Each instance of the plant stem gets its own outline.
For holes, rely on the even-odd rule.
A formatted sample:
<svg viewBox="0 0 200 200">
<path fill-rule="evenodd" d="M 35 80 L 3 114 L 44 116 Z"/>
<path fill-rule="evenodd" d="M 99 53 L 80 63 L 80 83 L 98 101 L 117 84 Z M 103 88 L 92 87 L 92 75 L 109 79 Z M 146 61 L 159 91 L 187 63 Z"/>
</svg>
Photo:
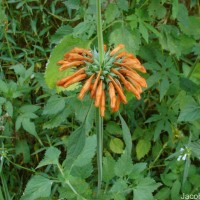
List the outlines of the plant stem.
<svg viewBox="0 0 200 200">
<path fill-rule="evenodd" d="M 103 39 L 102 26 L 101 11 L 101 0 L 97 0 L 96 2 L 97 18 L 97 29 L 98 45 L 99 59 L 101 64 L 103 64 L 104 58 L 104 46 Z"/>
<path fill-rule="evenodd" d="M 102 182 L 102 160 L 103 154 L 102 156 L 103 152 L 103 120 L 101 116 L 100 115 L 100 109 L 97 108 L 96 111 L 96 123 L 97 139 L 97 158 L 98 174 L 98 186 L 97 197 L 100 194 Z"/>
</svg>

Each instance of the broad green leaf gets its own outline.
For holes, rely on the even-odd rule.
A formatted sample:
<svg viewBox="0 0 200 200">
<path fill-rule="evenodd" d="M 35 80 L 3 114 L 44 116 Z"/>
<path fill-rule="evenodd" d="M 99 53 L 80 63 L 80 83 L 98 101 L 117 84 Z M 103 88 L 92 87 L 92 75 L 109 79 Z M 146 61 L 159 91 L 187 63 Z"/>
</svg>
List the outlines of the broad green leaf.
<svg viewBox="0 0 200 200">
<path fill-rule="evenodd" d="M 80 167 L 78 166 L 73 166 L 73 168 L 72 168 L 70 173 L 72 176 L 79 177 L 83 179 L 85 179 L 91 176 L 93 172 L 94 169 L 93 168 L 92 163 L 90 163 L 88 164 Z"/>
<path fill-rule="evenodd" d="M 146 169 L 147 165 L 147 163 L 137 163 L 133 165 L 131 175 L 130 173 L 130 178 L 133 179 L 139 179 L 137 178 L 141 176 L 143 171 Z"/>
<path fill-rule="evenodd" d="M 118 123 L 117 123 L 113 121 L 109 121 L 106 125 L 105 130 L 109 133 L 113 135 L 122 135 L 122 131 Z"/>
<path fill-rule="evenodd" d="M 123 153 L 124 145 L 121 139 L 117 138 L 113 138 L 110 140 L 110 144 L 109 144 L 111 151 L 118 154 L 122 154 Z"/>
<path fill-rule="evenodd" d="M 144 156 L 148 154 L 149 150 L 150 150 L 151 144 L 149 140 L 140 139 L 137 144 L 136 147 L 136 152 L 138 160 L 139 160 L 144 157 Z"/>
<path fill-rule="evenodd" d="M 60 150 L 59 151 L 56 147 L 50 146 L 52 147 L 49 147 L 45 153 L 45 156 L 44 157 L 40 162 L 36 168 L 39 168 L 43 166 L 53 164 L 57 165 L 59 163 L 58 160 L 61 153 Z"/>
<path fill-rule="evenodd" d="M 67 121 L 67 117 L 73 112 L 69 109 L 65 108 L 64 110 L 59 113 L 55 116 L 51 116 L 49 121 L 45 122 L 43 126 L 44 130 L 45 128 L 47 129 L 51 129 L 57 127 L 63 123 L 63 122 Z"/>
<path fill-rule="evenodd" d="M 64 26 L 59 27 L 55 33 L 51 38 L 51 40 L 50 38 L 51 43 L 57 44 L 59 43 L 61 39 L 63 39 L 64 36 L 71 34 L 73 30 L 71 26 L 67 25 L 62 25 Z"/>
<path fill-rule="evenodd" d="M 30 150 L 29 145 L 28 145 L 26 140 L 21 140 L 19 141 L 18 141 L 15 147 L 16 155 L 23 154 L 23 157 L 24 163 L 28 163 L 30 160 Z"/>
<path fill-rule="evenodd" d="M 126 188 L 127 190 L 128 186 L 126 181 L 122 179 L 119 179 L 115 181 L 109 192 L 114 193 L 113 197 L 114 196 L 116 196 L 116 195 L 124 192 Z"/>
<path fill-rule="evenodd" d="M 146 177 L 148 178 L 144 178 L 140 180 L 137 186 L 133 188 L 134 196 L 133 200 L 154 200 L 152 193 L 161 185 L 160 183 L 156 183 L 152 178 Z"/>
<path fill-rule="evenodd" d="M 129 29 L 123 26 L 119 26 L 119 27 L 114 29 L 111 33 L 109 37 L 110 38 L 109 42 L 110 46 L 112 44 L 116 45 L 115 46 L 121 43 L 125 45 L 125 49 L 130 52 L 134 53 L 139 50 L 139 47 L 141 42 L 139 32 L 129 30 Z"/>
<path fill-rule="evenodd" d="M 166 9 L 160 2 L 160 0 L 151 0 L 149 6 L 148 5 L 148 10 L 149 16 L 160 19 L 164 17 L 166 14 Z"/>
<path fill-rule="evenodd" d="M 49 115 L 56 114 L 63 110 L 65 106 L 65 98 L 58 95 L 53 95 L 55 96 L 51 96 L 49 100 L 48 100 L 46 105 L 45 106 L 43 111 L 43 115 Z"/>
<path fill-rule="evenodd" d="M 156 195 L 155 196 L 156 199 L 160 200 L 169 199 L 170 193 L 170 188 L 166 187 L 165 187 L 161 189 L 160 189 Z"/>
<path fill-rule="evenodd" d="M 194 99 L 192 99 L 186 104 L 181 109 L 181 110 L 180 114 L 178 118 L 178 122 L 184 121 L 189 122 L 194 121 L 200 119 L 200 105 L 198 104 L 197 103 Z"/>
<path fill-rule="evenodd" d="M 128 11 L 128 1 L 126 0 L 117 0 L 116 2 L 118 6 L 121 10 Z"/>
<path fill-rule="evenodd" d="M 22 105 L 24 106 L 20 107 L 19 111 L 23 113 L 29 113 L 37 111 L 40 107 L 41 106 L 33 105 Z"/>
<path fill-rule="evenodd" d="M 119 10 L 116 4 L 112 3 L 110 4 L 109 4 L 105 11 L 105 15 L 106 23 L 108 24 L 113 21 L 116 20 L 114 19 L 120 15 L 120 14 Z"/>
<path fill-rule="evenodd" d="M 86 140 L 85 145 L 82 151 L 78 156 L 72 165 L 77 166 L 81 167 L 90 163 L 95 154 L 96 150 L 97 143 L 96 136 L 97 135 L 92 135 L 94 136 L 89 136 Z"/>
<path fill-rule="evenodd" d="M 156 141 L 159 137 L 161 132 L 164 128 L 164 122 L 161 120 L 157 122 L 156 125 L 154 135 L 154 141 Z"/>
<path fill-rule="evenodd" d="M 29 133 L 37 138 L 38 138 L 38 136 L 35 128 L 35 124 L 34 123 L 30 121 L 31 120 L 27 118 L 23 118 L 22 123 L 22 125 L 24 129 L 25 130 Z"/>
<path fill-rule="evenodd" d="M 53 181 L 49 180 L 49 179 L 39 175 L 34 175 L 29 181 L 26 187 L 23 195 L 20 200 L 37 200 L 38 198 L 45 197 L 49 197 L 51 193 L 51 188 Z"/>
<path fill-rule="evenodd" d="M 57 64 L 58 61 L 63 59 L 64 54 L 69 51 L 75 47 L 89 48 L 89 41 L 84 41 L 80 39 L 74 37 L 70 35 L 66 35 L 61 41 L 53 50 L 47 64 L 47 66 L 45 74 L 45 78 L 47 85 L 51 88 L 56 88 L 59 92 L 61 89 L 61 87 L 57 87 L 56 85 L 56 81 L 72 73 L 72 69 L 64 70 L 66 71 L 60 72 L 58 70 L 59 66 Z M 78 85 L 74 84 L 66 89 L 68 89 L 68 90 L 76 88 L 77 86 Z"/>
<path fill-rule="evenodd" d="M 115 166 L 116 161 L 114 160 L 112 156 L 107 156 L 103 158 L 103 180 L 107 182 L 111 180 L 115 175 L 114 170 L 113 170 Z"/>
<path fill-rule="evenodd" d="M 68 140 L 68 152 L 66 160 L 66 165 L 67 167 L 71 166 L 76 159 L 83 150 L 85 145 L 86 140 L 85 127 L 86 126 L 82 125 L 72 133 L 71 134 Z"/>
<path fill-rule="evenodd" d="M 130 174 L 133 166 L 131 158 L 128 154 L 127 156 L 127 153 L 122 154 L 121 156 L 118 160 L 116 164 L 114 169 L 116 176 L 121 177 L 125 176 Z"/>
<path fill-rule="evenodd" d="M 171 199 L 174 200 L 178 200 L 180 198 L 180 194 L 181 184 L 179 180 L 176 180 L 173 184 L 171 191 Z"/>
<path fill-rule="evenodd" d="M 126 123 L 120 114 L 119 115 L 122 126 L 122 128 L 123 138 L 126 146 L 125 150 L 126 150 L 128 155 L 131 155 L 132 147 L 132 140 L 130 131 Z"/>
</svg>

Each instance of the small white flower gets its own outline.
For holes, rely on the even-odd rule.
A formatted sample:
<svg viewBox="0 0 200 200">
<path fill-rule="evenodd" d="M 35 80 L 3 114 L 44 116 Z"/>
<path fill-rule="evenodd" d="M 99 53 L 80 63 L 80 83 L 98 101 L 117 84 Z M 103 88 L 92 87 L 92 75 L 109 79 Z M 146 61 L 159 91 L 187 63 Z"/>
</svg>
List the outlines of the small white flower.
<svg viewBox="0 0 200 200">
<path fill-rule="evenodd" d="M 177 159 L 177 161 L 180 161 L 182 157 L 181 154 Z"/>
<path fill-rule="evenodd" d="M 185 154 L 182 156 L 182 160 L 186 160 L 187 154 Z"/>
</svg>

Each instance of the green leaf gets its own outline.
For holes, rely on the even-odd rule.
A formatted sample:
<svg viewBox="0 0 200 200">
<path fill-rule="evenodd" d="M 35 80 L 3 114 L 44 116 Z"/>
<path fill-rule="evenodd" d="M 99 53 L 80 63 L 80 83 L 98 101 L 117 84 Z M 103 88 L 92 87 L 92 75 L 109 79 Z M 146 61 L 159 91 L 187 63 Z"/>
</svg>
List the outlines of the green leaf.
<svg viewBox="0 0 200 200">
<path fill-rule="evenodd" d="M 22 125 L 24 129 L 25 130 L 29 133 L 34 136 L 38 139 L 38 136 L 35 128 L 35 124 L 34 123 L 30 121 L 31 120 L 27 118 L 23 118 L 22 123 Z"/>
<path fill-rule="evenodd" d="M 148 31 L 144 24 L 140 21 L 139 26 L 139 30 L 142 36 L 145 40 L 148 44 L 148 40 L 149 36 Z"/>
<path fill-rule="evenodd" d="M 55 147 L 52 146 L 50 147 L 46 150 L 44 158 L 42 159 L 36 168 L 39 168 L 43 166 L 53 164 L 57 165 L 59 163 L 58 160 L 61 153 L 62 152 Z"/>
<path fill-rule="evenodd" d="M 51 42 L 52 43 L 57 44 L 61 41 L 60 40 L 64 38 L 64 36 L 71 34 L 73 30 L 71 26 L 67 25 L 62 25 L 64 26 L 59 27 L 56 31 L 54 35 L 52 36 L 50 40 Z"/>
<path fill-rule="evenodd" d="M 124 145 L 122 141 L 123 140 L 121 140 L 117 138 L 113 138 L 110 140 L 110 144 L 109 144 L 111 151 L 118 154 L 122 154 L 123 153 Z"/>
<path fill-rule="evenodd" d="M 178 118 L 178 122 L 184 121 L 189 122 L 194 121 L 200 119 L 200 105 L 198 104 L 197 103 L 194 99 L 191 99 L 190 101 L 185 104 L 186 105 L 182 107 L 181 110 L 180 114 Z"/>
<path fill-rule="evenodd" d="M 172 0 L 172 18 L 175 19 L 176 19 L 176 18 L 178 14 L 179 8 L 179 4 L 178 0 Z"/>
<path fill-rule="evenodd" d="M 86 126 L 82 125 L 72 133 L 71 134 L 68 140 L 68 152 L 66 160 L 66 166 L 69 167 L 70 167 L 79 155 L 83 150 L 85 145 L 86 140 L 85 127 Z"/>
<path fill-rule="evenodd" d="M 139 160 L 145 156 L 146 155 L 147 155 L 151 147 L 151 144 L 149 140 L 140 139 L 137 144 L 136 147 L 136 152 L 138 161 Z"/>
<path fill-rule="evenodd" d="M 15 147 L 16 155 L 23 154 L 24 163 L 28 163 L 30 160 L 30 150 L 29 145 L 28 145 L 26 140 L 22 140 L 18 141 Z"/>
<path fill-rule="evenodd" d="M 173 183 L 171 191 L 171 198 L 172 200 L 176 200 L 180 199 L 180 194 L 181 184 L 179 180 L 177 180 Z"/>
<path fill-rule="evenodd" d="M 110 45 L 113 44 L 116 46 L 117 45 L 121 43 L 125 45 L 125 49 L 130 52 L 135 53 L 138 49 L 139 51 L 140 42 L 141 44 L 139 32 L 134 30 L 135 31 L 132 31 L 127 28 L 123 26 L 121 26 L 116 28 L 111 32 L 111 33 L 109 37 L 109 41 Z"/>
<path fill-rule="evenodd" d="M 161 185 L 160 183 L 156 183 L 152 178 L 146 177 L 148 178 L 144 178 L 140 180 L 137 186 L 133 188 L 134 195 L 134 199 L 137 200 L 152 200 L 154 199 L 152 193 Z"/>
<path fill-rule="evenodd" d="M 106 125 L 105 130 L 109 133 L 113 135 L 122 135 L 122 131 L 118 123 L 117 123 L 113 121 L 109 121 Z"/>
<path fill-rule="evenodd" d="M 0 80 L 0 92 L 7 93 L 8 91 L 8 85 L 2 80 Z"/>
<path fill-rule="evenodd" d="M 120 14 L 119 10 L 116 4 L 112 3 L 111 4 L 110 3 L 106 9 L 105 14 L 106 23 L 108 24 L 113 21 L 116 19 L 114 18 L 117 18 Z"/>
<path fill-rule="evenodd" d="M 117 0 L 116 2 L 118 6 L 121 10 L 128 11 L 128 1 L 126 0 Z"/>
<path fill-rule="evenodd" d="M 9 101 L 8 100 L 5 104 L 5 108 L 10 117 L 14 116 L 13 115 L 13 106 L 11 102 Z"/>
<path fill-rule="evenodd" d="M 164 78 L 161 82 L 159 87 L 160 91 L 160 100 L 161 102 L 163 98 L 166 94 L 169 88 L 169 83 L 168 78 Z"/>
<path fill-rule="evenodd" d="M 48 100 L 46 105 L 45 106 L 43 111 L 43 115 L 49 115 L 56 114 L 63 110 L 65 107 L 65 98 L 62 97 L 58 95 L 53 95 L 55 96 L 51 96 L 49 100 Z"/>
<path fill-rule="evenodd" d="M 107 156 L 103 158 L 103 180 L 107 182 L 111 180 L 115 175 L 114 170 L 113 170 L 115 166 L 115 162 L 116 163 L 112 156 Z"/>
<path fill-rule="evenodd" d="M 47 178 L 44 177 L 39 175 L 34 175 L 29 181 L 26 187 L 23 195 L 20 200 L 37 200 L 38 198 L 45 197 L 49 197 L 51 193 L 51 187 L 53 182 Z"/>
<path fill-rule="evenodd" d="M 147 163 L 137 163 L 133 165 L 132 169 L 132 173 L 130 174 L 130 178 L 133 179 L 137 179 L 141 176 L 142 172 L 146 169 L 147 165 Z"/>
<path fill-rule="evenodd" d="M 155 196 L 156 199 L 160 200 L 169 199 L 170 192 L 170 188 L 166 187 L 165 187 L 161 189 L 160 189 L 156 195 Z"/>
<path fill-rule="evenodd" d="M 63 39 L 53 50 L 47 64 L 47 66 L 45 74 L 45 78 L 47 85 L 51 88 L 56 88 L 59 92 L 61 89 L 61 87 L 56 86 L 56 81 L 72 73 L 72 69 L 64 70 L 66 71 L 60 72 L 58 70 L 59 66 L 57 64 L 58 61 L 63 59 L 64 54 L 70 50 L 75 47 L 89 48 L 89 41 L 84 41 L 80 39 L 74 37 L 70 35 L 68 35 L 63 38 Z M 73 85 L 67 88 L 67 90 L 73 89 L 77 87 L 76 83 L 75 85 L 74 83 Z"/>
<path fill-rule="evenodd" d="M 151 0 L 150 5 L 149 3 L 148 10 L 149 16 L 150 16 L 160 19 L 164 18 L 164 17 L 166 14 L 166 9 L 160 2 L 160 0 Z"/>
<path fill-rule="evenodd" d="M 131 155 L 132 147 L 132 139 L 130 131 L 126 123 L 120 114 L 119 115 L 122 126 L 122 130 L 124 142 L 125 142 L 126 146 L 125 150 L 126 150 L 128 155 Z"/>
<path fill-rule="evenodd" d="M 44 130 L 45 128 L 47 129 L 51 129 L 57 127 L 63 123 L 63 122 L 67 121 L 67 117 L 71 114 L 71 110 L 66 108 L 64 110 L 59 113 L 55 116 L 51 116 L 49 121 L 45 122 L 43 126 Z"/>
<path fill-rule="evenodd" d="M 123 154 L 122 154 L 120 158 L 118 160 L 116 164 L 114 169 L 116 176 L 121 177 L 126 176 L 124 175 L 129 175 L 131 173 L 133 165 L 132 162 L 131 157 L 125 153 Z"/>
<path fill-rule="evenodd" d="M 92 135 L 94 136 L 89 136 L 86 140 L 85 145 L 82 151 L 78 156 L 72 165 L 77 166 L 81 167 L 90 163 L 95 154 L 97 144 L 96 135 Z"/>
<path fill-rule="evenodd" d="M 37 111 L 40 107 L 41 106 L 31 105 L 22 105 L 24 106 L 20 107 L 19 111 L 23 113 L 29 113 Z"/>
<path fill-rule="evenodd" d="M 159 137 L 161 132 L 164 128 L 164 124 L 163 120 L 161 120 L 157 122 L 156 125 L 154 135 L 154 141 L 156 141 Z"/>
</svg>

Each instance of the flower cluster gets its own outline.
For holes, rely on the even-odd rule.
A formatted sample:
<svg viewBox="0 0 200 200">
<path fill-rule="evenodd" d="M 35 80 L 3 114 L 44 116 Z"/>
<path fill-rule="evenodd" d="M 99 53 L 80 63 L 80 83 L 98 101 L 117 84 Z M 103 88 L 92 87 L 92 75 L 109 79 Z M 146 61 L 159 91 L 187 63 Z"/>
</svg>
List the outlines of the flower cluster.
<svg viewBox="0 0 200 200">
<path fill-rule="evenodd" d="M 85 94 L 90 90 L 90 97 L 94 99 L 94 105 L 100 108 L 100 112 L 102 117 L 104 116 L 107 97 L 108 95 L 109 99 L 110 107 L 114 113 L 119 109 L 120 103 L 126 104 L 127 100 L 123 90 L 125 89 L 133 93 L 138 100 L 141 98 L 142 87 L 147 87 L 147 84 L 144 78 L 139 75 L 137 71 L 144 73 L 146 73 L 145 68 L 141 64 L 139 60 L 132 54 L 125 51 L 120 51 L 124 48 L 124 44 L 120 44 L 112 50 L 107 50 L 106 46 L 104 45 L 105 54 L 103 63 L 100 63 L 99 58 L 99 53 L 95 50 L 88 50 L 83 48 L 79 48 L 75 47 L 64 55 L 64 59 L 59 61 L 58 64 L 62 66 L 59 67 L 59 71 L 62 71 L 72 67 L 76 68 L 75 69 L 74 73 L 65 77 L 62 79 L 57 81 L 57 86 L 66 87 L 78 82 L 83 82 L 83 85 L 78 96 L 80 100 L 84 98 Z"/>
</svg>

